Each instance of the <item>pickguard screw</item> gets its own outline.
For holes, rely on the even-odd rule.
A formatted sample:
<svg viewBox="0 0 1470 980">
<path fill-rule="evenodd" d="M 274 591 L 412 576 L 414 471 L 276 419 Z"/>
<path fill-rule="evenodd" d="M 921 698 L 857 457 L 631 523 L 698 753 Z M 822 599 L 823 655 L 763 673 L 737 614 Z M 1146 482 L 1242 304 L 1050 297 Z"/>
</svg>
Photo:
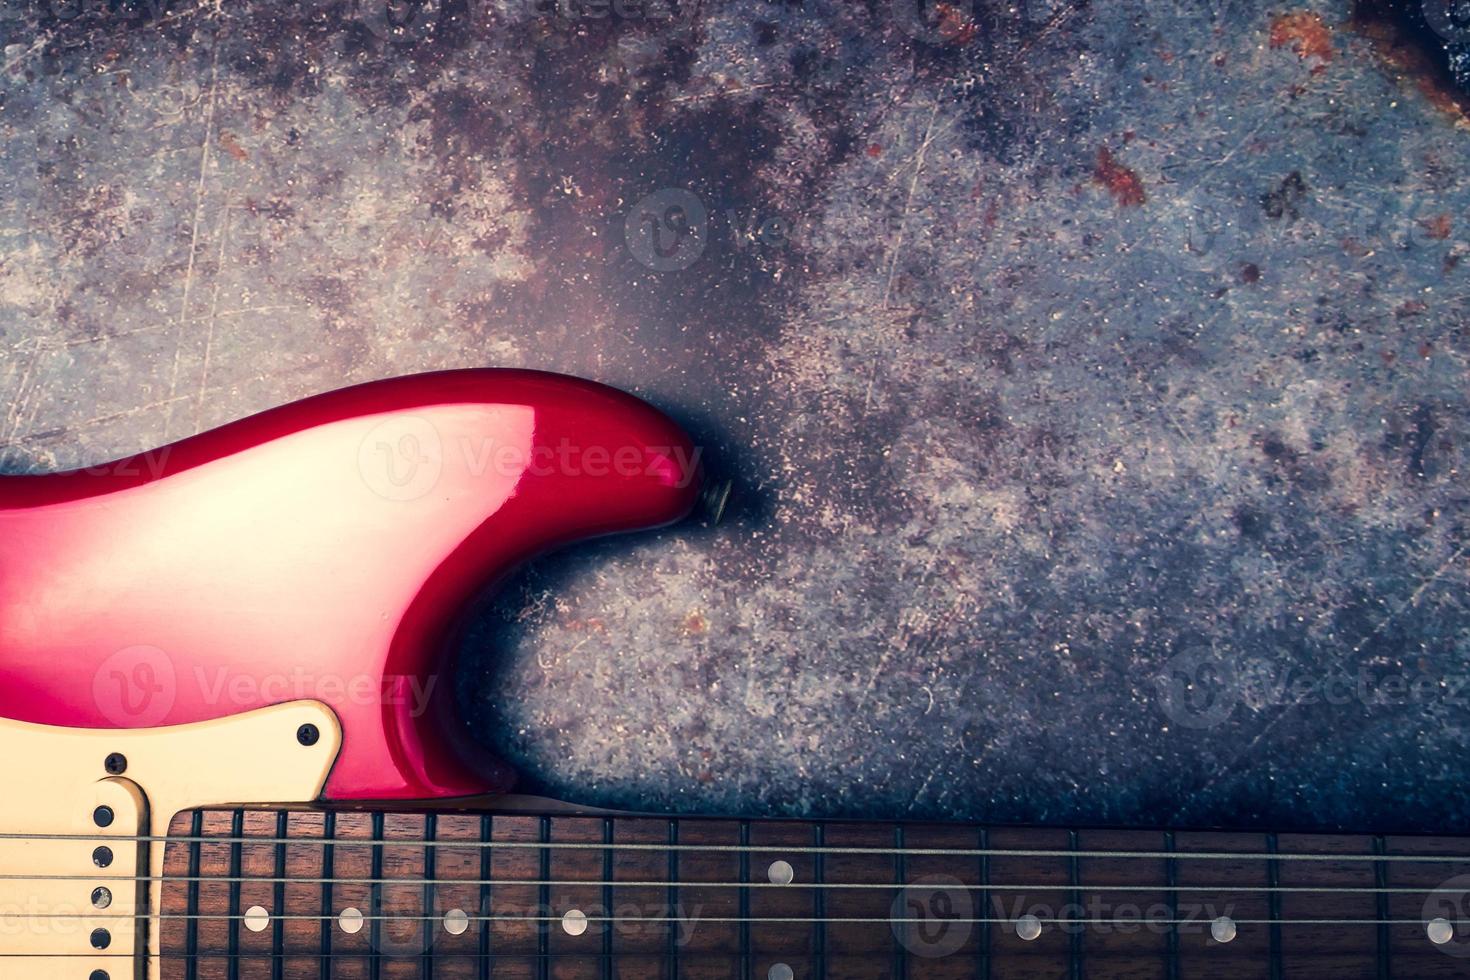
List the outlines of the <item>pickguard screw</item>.
<svg viewBox="0 0 1470 980">
<path fill-rule="evenodd" d="M 299 727 L 296 736 L 299 743 L 304 746 L 311 746 L 317 743 L 320 737 L 320 733 L 316 725 L 310 724 L 304 724 Z"/>
<path fill-rule="evenodd" d="M 110 807 L 103 805 L 96 808 L 93 815 L 94 821 L 98 827 L 104 828 L 108 827 L 113 823 L 114 817 L 114 813 Z"/>
<path fill-rule="evenodd" d="M 104 764 L 105 771 L 112 775 L 121 775 L 126 771 L 127 765 L 127 759 L 122 753 L 111 753 L 106 758 Z"/>
</svg>

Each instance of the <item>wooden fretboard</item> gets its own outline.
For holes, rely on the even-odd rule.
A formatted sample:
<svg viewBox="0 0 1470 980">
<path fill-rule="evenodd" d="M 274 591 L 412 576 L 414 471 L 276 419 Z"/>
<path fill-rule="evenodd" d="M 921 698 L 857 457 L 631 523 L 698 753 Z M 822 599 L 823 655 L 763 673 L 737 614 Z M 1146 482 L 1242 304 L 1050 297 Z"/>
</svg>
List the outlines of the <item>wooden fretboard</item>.
<svg viewBox="0 0 1470 980">
<path fill-rule="evenodd" d="M 1041 830 L 920 825 L 509 814 L 212 810 L 181 813 L 171 827 L 160 921 L 164 980 L 465 980 L 469 978 L 714 980 L 886 980 L 964 978 L 1409 978 L 1470 977 L 1469 841 L 1447 838 Z M 1443 916 L 1453 933 L 1442 945 L 1430 940 L 1431 923 Z"/>
</svg>

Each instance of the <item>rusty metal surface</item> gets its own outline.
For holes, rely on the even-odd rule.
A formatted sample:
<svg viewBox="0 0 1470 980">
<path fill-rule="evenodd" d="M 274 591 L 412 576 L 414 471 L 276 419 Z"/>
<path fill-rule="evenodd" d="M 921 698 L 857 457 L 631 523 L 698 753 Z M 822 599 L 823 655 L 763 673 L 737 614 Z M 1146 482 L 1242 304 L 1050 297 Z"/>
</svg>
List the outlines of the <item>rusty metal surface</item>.
<svg viewBox="0 0 1470 980">
<path fill-rule="evenodd" d="M 429 5 L 394 28 L 370 3 L 57 3 L 5 7 L 0 141 L 0 443 L 10 472 L 98 462 L 339 384 L 450 366 L 528 366 L 588 375 L 645 396 L 688 424 L 737 489 L 727 523 L 605 543 L 541 562 L 481 614 L 462 652 L 463 699 L 481 737 L 545 792 L 592 804 L 721 813 L 965 817 L 1004 820 L 1462 829 L 1470 807 L 1470 612 L 1466 606 L 1466 224 L 1470 146 L 1458 105 L 1394 35 L 1335 4 L 956 3 L 928 13 L 888 2 L 511 2 Z"/>
</svg>

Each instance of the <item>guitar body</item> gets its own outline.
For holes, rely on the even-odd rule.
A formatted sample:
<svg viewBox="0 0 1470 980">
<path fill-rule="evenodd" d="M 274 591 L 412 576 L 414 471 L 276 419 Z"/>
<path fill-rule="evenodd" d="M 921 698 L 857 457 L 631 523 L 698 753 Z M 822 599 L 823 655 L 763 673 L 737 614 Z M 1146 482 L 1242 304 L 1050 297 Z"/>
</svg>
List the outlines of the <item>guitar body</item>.
<svg viewBox="0 0 1470 980">
<path fill-rule="evenodd" d="M 153 728 L 202 722 L 291 701 L 316 700 L 330 707 L 340 722 L 344 741 L 324 794 L 331 800 L 439 798 L 505 789 L 507 775 L 460 752 L 440 660 L 467 600 L 532 556 L 579 539 L 666 524 L 687 515 L 699 491 L 699 460 L 687 436 L 665 416 L 631 396 L 591 382 L 536 372 L 475 369 L 376 382 L 315 397 L 114 464 L 54 475 L 0 477 L 0 717 L 64 728 Z"/>
</svg>

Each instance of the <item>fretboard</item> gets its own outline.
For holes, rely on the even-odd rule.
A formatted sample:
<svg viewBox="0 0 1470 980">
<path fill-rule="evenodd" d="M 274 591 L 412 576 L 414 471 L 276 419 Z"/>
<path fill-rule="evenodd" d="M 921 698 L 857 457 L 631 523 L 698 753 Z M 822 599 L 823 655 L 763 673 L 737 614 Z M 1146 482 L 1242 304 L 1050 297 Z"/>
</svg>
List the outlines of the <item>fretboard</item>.
<svg viewBox="0 0 1470 980">
<path fill-rule="evenodd" d="M 731 980 L 904 980 L 908 978 L 1390 978 L 1470 977 L 1470 841 L 1452 838 L 984 828 L 955 826 L 481 813 L 213 810 L 182 813 L 171 826 L 160 919 L 164 980 L 465 980 L 469 978 Z"/>
</svg>

